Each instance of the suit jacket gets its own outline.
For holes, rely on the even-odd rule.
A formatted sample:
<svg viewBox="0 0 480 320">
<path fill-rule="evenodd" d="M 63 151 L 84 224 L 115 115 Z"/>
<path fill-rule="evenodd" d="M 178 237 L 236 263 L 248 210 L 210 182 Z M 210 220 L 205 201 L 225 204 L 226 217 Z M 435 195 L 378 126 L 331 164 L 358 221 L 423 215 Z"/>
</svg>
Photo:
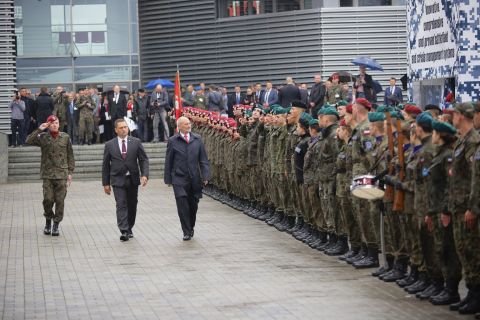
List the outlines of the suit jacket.
<svg viewBox="0 0 480 320">
<path fill-rule="evenodd" d="M 210 178 L 210 168 L 208 159 L 204 145 L 199 135 L 190 132 L 190 139 L 188 144 L 181 135 L 178 133 L 168 139 L 164 170 L 164 180 L 165 184 L 173 185 L 175 198 L 187 196 L 184 186 L 191 184 L 194 195 L 198 198 L 202 198 L 203 181 L 208 181 Z"/>
<path fill-rule="evenodd" d="M 227 114 L 228 112 L 229 117 L 233 117 L 233 106 L 237 104 L 236 97 L 236 92 L 232 93 L 228 96 L 228 101 L 227 106 L 228 104 L 228 109 Z M 239 103 L 240 103 L 245 99 L 245 95 L 241 93 L 240 92 L 240 96 Z"/>
<path fill-rule="evenodd" d="M 169 111 L 170 109 L 168 94 L 165 90 L 162 90 L 159 95 L 159 97 L 157 100 L 157 94 L 154 90 L 150 96 L 150 109 L 152 113 L 159 113 L 163 110 L 165 111 Z M 155 106 L 155 102 L 157 102 L 159 106 Z"/>
<path fill-rule="evenodd" d="M 299 89 L 300 91 L 301 101 L 307 105 L 308 108 L 309 99 L 309 95 L 307 90 L 305 89 Z"/>
<path fill-rule="evenodd" d="M 254 92 L 254 100 L 256 104 L 262 104 L 264 99 L 265 91 L 264 89 L 261 89 L 259 93 L 259 95 L 257 98 L 257 91 Z"/>
<path fill-rule="evenodd" d="M 400 87 L 395 86 L 394 91 L 395 92 L 391 92 L 391 88 L 392 87 L 388 86 L 385 91 L 384 104 L 387 105 L 395 105 L 401 103 L 402 103 L 403 99 L 402 91 Z M 398 102 L 394 103 L 394 101 L 390 100 L 389 97 L 396 98 L 397 101 L 398 99 Z"/>
<path fill-rule="evenodd" d="M 268 96 L 268 100 L 267 101 L 265 100 L 267 92 L 266 90 L 265 93 L 264 92 L 262 103 L 267 103 L 270 105 L 277 104 L 278 102 L 278 94 L 277 90 L 272 88 Z"/>
<path fill-rule="evenodd" d="M 126 100 L 125 94 L 119 93 L 118 101 L 116 103 L 114 100 L 114 93 L 112 93 L 108 98 L 109 114 L 112 119 L 112 123 L 113 122 L 117 119 L 121 119 L 127 115 L 127 98 Z"/>
<path fill-rule="evenodd" d="M 125 181 L 127 177 L 127 172 L 129 172 L 134 182 L 138 185 L 140 185 L 140 176 L 144 176 L 148 177 L 149 173 L 149 161 L 140 139 L 128 136 L 127 138 L 127 154 L 125 160 L 122 157 L 120 148 L 117 136 L 105 143 L 102 171 L 102 182 L 103 186 L 110 185 L 117 187 L 121 187 L 125 185 Z"/>
<path fill-rule="evenodd" d="M 290 107 L 292 101 L 301 99 L 300 91 L 298 87 L 293 84 L 289 84 L 282 87 L 279 91 L 279 104 L 283 106 L 284 107 Z"/>
<path fill-rule="evenodd" d="M 325 85 L 322 83 L 315 83 L 312 87 L 310 93 L 309 101 L 315 105 L 311 108 L 320 108 L 322 105 L 323 107 L 326 91 Z"/>
</svg>

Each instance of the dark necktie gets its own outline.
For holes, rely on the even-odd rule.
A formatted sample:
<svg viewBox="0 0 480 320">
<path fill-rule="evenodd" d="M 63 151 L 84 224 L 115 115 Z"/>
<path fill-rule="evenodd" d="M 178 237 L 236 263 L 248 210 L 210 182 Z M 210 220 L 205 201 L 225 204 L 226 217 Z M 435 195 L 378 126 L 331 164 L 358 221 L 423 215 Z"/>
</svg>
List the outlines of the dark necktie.
<svg viewBox="0 0 480 320">
<path fill-rule="evenodd" d="M 122 149 L 121 153 L 122 155 L 122 159 L 125 160 L 127 153 L 126 147 L 125 140 L 122 140 Z"/>
<path fill-rule="evenodd" d="M 189 139 L 188 134 L 184 134 L 185 142 L 186 140 L 187 144 L 189 143 Z"/>
</svg>

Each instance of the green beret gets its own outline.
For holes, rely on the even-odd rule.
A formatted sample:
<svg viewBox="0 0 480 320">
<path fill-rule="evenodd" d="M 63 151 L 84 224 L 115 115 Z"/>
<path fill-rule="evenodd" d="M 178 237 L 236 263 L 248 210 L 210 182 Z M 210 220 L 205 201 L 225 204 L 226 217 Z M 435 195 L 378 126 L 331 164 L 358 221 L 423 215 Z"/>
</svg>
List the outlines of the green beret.
<svg viewBox="0 0 480 320">
<path fill-rule="evenodd" d="M 402 114 L 400 113 L 402 112 L 396 111 L 392 111 L 391 113 L 391 117 L 397 119 L 404 120 L 404 118 Z"/>
<path fill-rule="evenodd" d="M 309 125 L 311 126 L 320 124 L 318 123 L 320 122 L 316 119 L 313 119 L 313 118 L 309 121 Z"/>
<path fill-rule="evenodd" d="M 386 118 L 385 114 L 381 112 L 369 112 L 368 115 L 368 120 L 371 122 L 375 122 L 384 121 Z"/>
<path fill-rule="evenodd" d="M 433 120 L 432 125 L 433 130 L 437 131 L 438 132 L 449 133 L 447 134 L 455 135 L 457 131 L 452 125 L 446 122 L 436 121 L 438 120 Z"/>
<path fill-rule="evenodd" d="M 391 112 L 395 110 L 391 107 L 385 105 L 381 105 L 376 108 L 376 112 L 382 112 L 380 113 Z"/>
<path fill-rule="evenodd" d="M 321 109 L 328 108 L 333 108 L 331 107 L 335 108 L 335 106 L 330 104 L 328 102 L 322 106 Z"/>
<path fill-rule="evenodd" d="M 298 123 L 299 123 L 301 127 L 302 127 L 308 131 L 309 125 L 309 119 L 305 117 L 306 118 L 300 118 Z"/>
<path fill-rule="evenodd" d="M 463 115 L 468 118 L 473 119 L 475 111 L 475 109 L 472 103 L 470 102 L 466 102 L 462 103 L 456 103 L 454 106 L 454 111 L 459 113 Z"/>
<path fill-rule="evenodd" d="M 347 106 L 348 104 L 348 102 L 344 100 L 341 100 L 337 102 L 337 106 Z"/>
<path fill-rule="evenodd" d="M 271 110 L 272 108 L 272 113 L 275 115 L 279 115 L 288 113 L 288 110 L 287 109 L 280 106 L 273 108 L 272 106 Z"/>
<path fill-rule="evenodd" d="M 252 117 L 253 112 L 252 109 L 249 109 L 245 111 L 245 116 L 248 117 Z"/>
<path fill-rule="evenodd" d="M 416 123 L 423 127 L 427 127 L 431 128 L 432 126 L 433 117 L 432 116 L 429 112 L 424 111 L 416 117 Z"/>
<path fill-rule="evenodd" d="M 323 106 L 318 112 L 318 115 L 335 115 L 338 119 L 339 117 L 339 115 L 335 107 L 331 106 L 327 107 Z"/>
<path fill-rule="evenodd" d="M 311 115 L 309 113 L 303 112 L 302 113 L 300 117 L 300 119 L 304 120 L 308 122 L 313 119 Z"/>
<path fill-rule="evenodd" d="M 396 104 L 396 109 L 399 110 L 403 110 L 404 109 L 404 105 L 402 104 L 398 104 L 397 106 Z"/>
</svg>

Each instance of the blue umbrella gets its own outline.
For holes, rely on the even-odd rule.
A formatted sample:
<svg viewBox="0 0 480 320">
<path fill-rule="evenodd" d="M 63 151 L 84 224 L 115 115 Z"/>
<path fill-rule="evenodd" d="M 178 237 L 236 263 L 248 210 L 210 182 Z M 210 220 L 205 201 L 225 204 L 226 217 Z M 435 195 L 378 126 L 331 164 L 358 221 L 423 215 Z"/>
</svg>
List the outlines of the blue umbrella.
<svg viewBox="0 0 480 320">
<path fill-rule="evenodd" d="M 167 88 L 172 88 L 174 87 L 174 83 L 169 80 L 165 79 L 156 79 L 151 81 L 146 85 L 146 89 L 151 89 L 155 88 L 155 86 L 159 84 Z"/>
<path fill-rule="evenodd" d="M 370 70 L 374 70 L 383 71 L 383 67 L 375 60 L 373 58 L 367 57 L 358 57 L 352 60 L 352 64 L 357 65 L 362 65 L 370 69 Z"/>
</svg>

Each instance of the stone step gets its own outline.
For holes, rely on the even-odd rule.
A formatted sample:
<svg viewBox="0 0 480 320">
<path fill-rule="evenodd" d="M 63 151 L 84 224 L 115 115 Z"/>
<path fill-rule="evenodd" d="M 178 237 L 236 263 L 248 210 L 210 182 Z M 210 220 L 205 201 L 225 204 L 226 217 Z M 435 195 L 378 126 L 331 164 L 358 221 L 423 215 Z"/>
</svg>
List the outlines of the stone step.
<svg viewBox="0 0 480 320">
<path fill-rule="evenodd" d="M 18 175 L 12 175 L 8 177 L 8 182 L 33 182 L 41 180 L 39 174 L 33 174 L 28 176 Z M 100 186 L 101 182 L 101 172 L 88 172 L 90 173 L 85 173 L 78 175 L 74 175 L 74 181 L 78 180 L 87 181 L 91 181 L 98 180 Z M 158 179 L 163 178 L 163 170 L 151 170 L 149 175 L 150 179 Z"/>
<path fill-rule="evenodd" d="M 40 167 L 24 167 L 20 168 L 9 168 L 9 176 L 13 176 L 16 175 L 20 176 L 25 175 L 29 175 L 33 174 L 38 175 L 40 171 Z M 84 173 L 97 172 L 101 174 L 102 169 L 102 165 L 94 165 L 88 166 L 76 167 L 74 171 L 74 175 L 79 175 Z M 157 164 L 150 164 L 149 168 L 150 171 L 155 170 L 164 170 L 164 165 L 159 163 Z"/>
<path fill-rule="evenodd" d="M 9 158 L 23 157 L 30 155 L 40 155 L 41 153 L 40 148 L 36 147 L 23 147 L 21 148 L 9 148 Z M 100 148 L 95 148 L 91 146 L 86 147 L 82 147 L 78 148 L 73 147 L 74 155 L 81 154 L 88 154 L 103 155 L 104 147 Z M 145 152 L 148 154 L 154 152 L 165 153 L 166 149 L 166 144 L 151 144 L 149 145 L 144 145 Z"/>
<path fill-rule="evenodd" d="M 34 162 L 29 163 L 25 162 L 19 163 L 9 163 L 8 168 L 11 169 L 28 169 L 32 168 L 39 169 L 40 167 L 40 160 L 39 162 L 33 163 Z M 101 167 L 103 163 L 104 162 L 100 159 L 94 159 L 96 160 L 80 161 L 75 161 L 75 167 L 77 168 L 88 167 Z M 162 158 L 149 158 L 149 162 L 150 166 L 159 165 L 164 165 L 166 159 Z"/>
<path fill-rule="evenodd" d="M 36 155 L 30 155 L 23 157 L 19 157 L 9 158 L 9 163 L 39 163 L 41 158 L 40 154 Z M 78 162 L 85 161 L 89 161 L 103 159 L 103 152 L 101 155 L 79 154 L 74 154 L 75 161 Z M 147 152 L 147 155 L 150 160 L 155 159 L 164 159 L 165 155 L 164 153 L 154 152 Z"/>
</svg>

